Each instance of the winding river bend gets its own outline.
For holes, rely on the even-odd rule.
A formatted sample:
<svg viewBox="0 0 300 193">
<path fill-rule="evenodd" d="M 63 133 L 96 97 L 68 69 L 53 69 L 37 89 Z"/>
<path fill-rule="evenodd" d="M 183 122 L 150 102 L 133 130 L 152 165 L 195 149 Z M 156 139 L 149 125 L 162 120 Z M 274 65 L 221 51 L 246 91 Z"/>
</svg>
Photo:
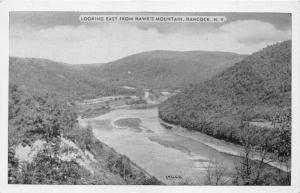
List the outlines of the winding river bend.
<svg viewBox="0 0 300 193">
<path fill-rule="evenodd" d="M 158 112 L 157 108 L 138 110 L 134 109 L 122 109 L 114 110 L 106 114 L 95 118 L 85 119 L 80 119 L 80 124 L 84 126 L 90 124 L 93 128 L 94 133 L 97 138 L 108 145 L 112 147 L 118 152 L 127 156 L 133 161 L 143 168 L 149 173 L 167 184 L 173 184 L 184 183 L 185 180 L 195 184 L 204 184 L 205 176 L 207 173 L 207 167 L 216 162 L 226 168 L 226 176 L 230 178 L 239 159 L 237 156 L 233 156 L 218 150 L 206 144 L 204 139 L 203 143 L 201 138 L 195 138 L 183 133 L 180 134 L 164 127 L 159 123 Z M 128 119 L 137 120 L 138 125 L 119 125 L 124 120 L 130 120 Z"/>
</svg>

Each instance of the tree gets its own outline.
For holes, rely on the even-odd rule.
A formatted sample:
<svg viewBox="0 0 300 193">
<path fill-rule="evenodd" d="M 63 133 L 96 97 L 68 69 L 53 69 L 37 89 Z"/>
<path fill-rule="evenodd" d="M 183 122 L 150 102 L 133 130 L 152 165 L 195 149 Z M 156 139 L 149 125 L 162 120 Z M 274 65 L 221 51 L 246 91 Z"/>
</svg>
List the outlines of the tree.
<svg viewBox="0 0 300 193">
<path fill-rule="evenodd" d="M 23 164 L 21 168 L 20 179 L 19 183 L 24 184 L 80 184 L 82 183 L 81 179 L 84 177 L 89 175 L 89 172 L 79 166 L 77 162 L 73 161 L 62 161 L 57 157 L 51 156 L 52 152 L 48 149 L 42 149 L 38 154 L 31 163 Z"/>
<path fill-rule="evenodd" d="M 227 180 L 225 175 L 226 169 L 223 165 L 215 161 L 211 161 L 207 166 L 205 170 L 206 171 L 205 180 L 205 185 L 225 185 L 229 183 L 229 181 Z"/>
<path fill-rule="evenodd" d="M 94 136 L 92 127 L 89 125 L 88 125 L 86 129 L 85 136 L 84 135 L 84 140 L 85 148 L 90 151 L 92 148 L 93 147 L 91 147 L 93 143 L 94 145 Z"/>
<path fill-rule="evenodd" d="M 268 169 L 270 168 L 268 164 L 275 161 L 278 161 L 278 157 L 276 152 L 278 152 L 279 144 L 282 144 L 282 136 L 280 130 L 271 130 L 267 128 L 258 128 L 254 126 L 250 126 L 249 123 L 241 125 L 241 136 L 240 134 L 241 141 L 244 151 L 243 150 L 242 160 L 240 164 L 236 169 L 237 170 L 236 177 L 234 181 L 235 184 L 248 185 L 265 185 L 272 184 L 277 180 L 276 184 L 289 184 L 286 175 L 278 179 L 274 179 L 278 176 L 278 170 L 280 174 L 282 170 L 273 169 Z M 283 151 L 288 151 L 285 147 Z"/>
</svg>

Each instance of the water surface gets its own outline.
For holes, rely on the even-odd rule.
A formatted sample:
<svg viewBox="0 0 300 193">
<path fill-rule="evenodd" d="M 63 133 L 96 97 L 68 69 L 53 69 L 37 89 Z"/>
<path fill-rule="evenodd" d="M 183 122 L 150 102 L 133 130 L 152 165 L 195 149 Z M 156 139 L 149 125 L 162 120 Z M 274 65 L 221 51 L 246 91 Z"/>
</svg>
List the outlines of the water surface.
<svg viewBox="0 0 300 193">
<path fill-rule="evenodd" d="M 164 127 L 159 123 L 158 116 L 158 108 L 144 109 L 140 110 L 124 109 L 115 110 L 107 114 L 95 118 L 80 120 L 81 124 L 90 124 L 93 128 L 94 133 L 97 138 L 108 145 L 112 147 L 118 152 L 127 156 L 145 170 L 159 179 L 168 184 L 174 184 L 183 182 L 187 180 L 192 183 L 203 184 L 207 173 L 207 166 L 216 162 L 226 168 L 226 175 L 231 176 L 237 161 L 237 157 L 222 153 L 206 145 L 200 141 L 187 137 L 179 135 Z M 139 123 L 138 127 L 136 123 L 128 123 L 128 120 L 134 120 Z M 117 125 L 123 122 L 126 123 L 126 127 Z M 130 126 L 135 127 L 130 129 Z"/>
</svg>

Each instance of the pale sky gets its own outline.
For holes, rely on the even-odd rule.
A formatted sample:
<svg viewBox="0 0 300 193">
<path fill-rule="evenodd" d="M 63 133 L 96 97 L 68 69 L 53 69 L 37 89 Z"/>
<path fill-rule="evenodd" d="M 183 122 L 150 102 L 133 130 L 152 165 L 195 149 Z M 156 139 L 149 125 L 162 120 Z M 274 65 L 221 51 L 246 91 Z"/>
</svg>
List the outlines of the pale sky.
<svg viewBox="0 0 300 193">
<path fill-rule="evenodd" d="M 243 54 L 250 54 L 268 45 L 284 40 L 291 39 L 291 18 L 290 14 L 254 13 L 182 13 L 179 15 L 203 15 L 226 16 L 227 22 L 218 24 L 212 23 L 207 24 L 199 23 L 81 23 L 78 18 L 82 14 L 117 14 L 115 13 L 90 13 L 68 12 L 10 12 L 10 56 L 44 58 L 72 64 L 99 63 L 109 62 L 129 55 L 146 51 L 157 50 L 172 50 L 183 51 L 200 50 L 233 52 Z M 136 15 L 142 15 L 142 13 L 133 13 Z M 154 15 L 167 15 L 162 13 Z M 170 13 L 170 15 L 176 15 L 176 13 Z M 150 12 L 144 15 L 151 15 Z"/>
</svg>

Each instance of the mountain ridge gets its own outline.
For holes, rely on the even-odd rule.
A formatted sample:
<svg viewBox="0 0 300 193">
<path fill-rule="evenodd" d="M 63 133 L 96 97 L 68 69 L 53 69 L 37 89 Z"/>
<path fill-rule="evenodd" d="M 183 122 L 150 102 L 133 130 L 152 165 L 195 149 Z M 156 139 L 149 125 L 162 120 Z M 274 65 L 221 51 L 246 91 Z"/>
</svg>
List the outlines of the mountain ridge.
<svg viewBox="0 0 300 193">
<path fill-rule="evenodd" d="M 88 68 L 84 68 L 92 74 L 102 76 L 102 80 L 109 81 L 119 84 L 123 84 L 131 86 L 156 88 L 171 87 L 181 87 L 193 83 L 200 82 L 241 60 L 245 56 L 234 53 L 226 52 L 200 51 L 188 51 L 180 52 L 182 51 L 156 50 L 131 55 L 99 66 L 95 66 Z"/>
<path fill-rule="evenodd" d="M 232 65 L 237 61 L 244 57 L 234 53 L 210 52 L 200 52 L 194 51 L 188 52 L 158 51 L 135 54 L 113 62 L 99 65 L 94 64 L 90 65 L 73 65 L 41 58 L 24 58 L 11 56 L 9 61 L 10 83 L 15 83 L 21 85 L 34 92 L 51 92 L 66 97 L 70 96 L 74 98 L 92 98 L 98 96 L 129 93 L 134 92 L 123 88 L 125 86 L 131 86 L 144 89 L 147 88 L 177 88 L 187 85 L 191 83 L 200 82 L 220 70 Z M 216 57 L 208 59 L 207 53 Z"/>
</svg>

